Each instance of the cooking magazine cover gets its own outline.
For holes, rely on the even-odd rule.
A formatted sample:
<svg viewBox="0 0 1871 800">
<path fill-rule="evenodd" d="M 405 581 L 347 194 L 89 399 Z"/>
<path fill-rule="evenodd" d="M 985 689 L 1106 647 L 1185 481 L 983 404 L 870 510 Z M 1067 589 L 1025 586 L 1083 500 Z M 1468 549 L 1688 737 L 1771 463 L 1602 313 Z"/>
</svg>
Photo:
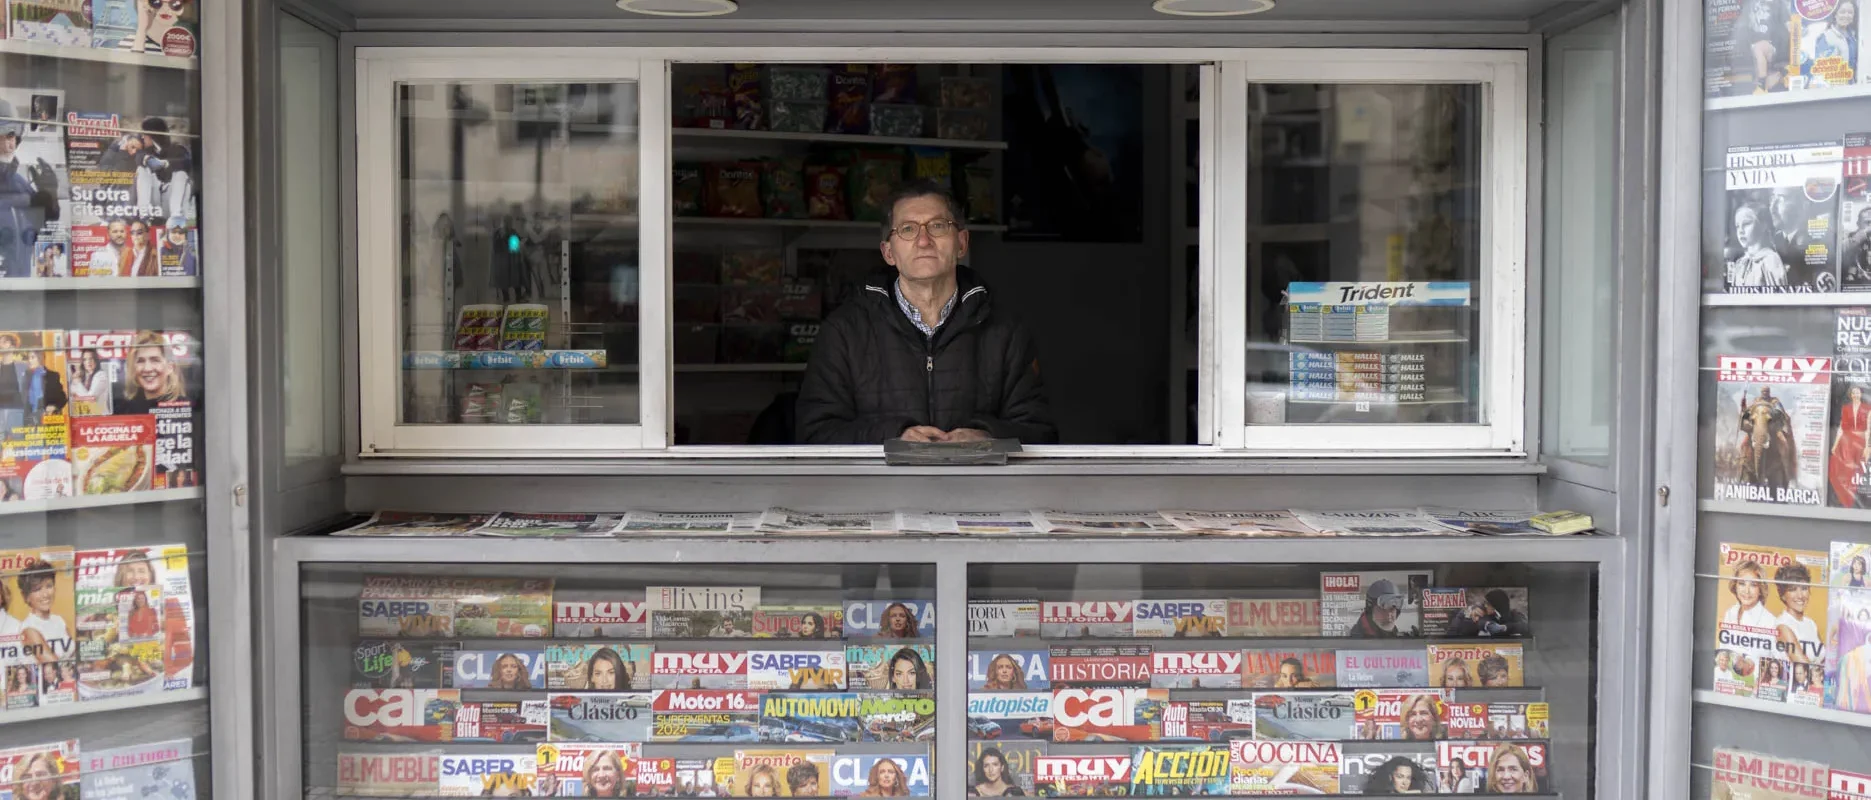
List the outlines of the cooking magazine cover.
<svg viewBox="0 0 1871 800">
<path fill-rule="evenodd" d="M 607 742 L 647 742 L 653 740 L 654 696 L 653 692 L 627 692 L 629 693 L 549 694 L 546 702 L 549 718 L 548 738 L 552 741 Z"/>
<path fill-rule="evenodd" d="M 1130 755 L 1041 755 L 1035 759 L 1035 795 L 1042 797 L 1120 796 L 1128 793 L 1132 766 Z"/>
<path fill-rule="evenodd" d="M 760 742 L 758 726 L 760 694 L 752 691 L 720 690 L 672 690 L 656 690 L 651 701 L 654 713 L 652 740 L 657 742 Z"/>
<path fill-rule="evenodd" d="M 1186 599 L 1182 600 L 1137 600 L 1133 606 L 1133 635 L 1140 638 L 1173 638 L 1220 637 L 1227 634 L 1228 601 L 1224 599 Z"/>
<path fill-rule="evenodd" d="M 1337 650 L 1337 681 L 1339 686 L 1351 688 L 1404 688 L 1429 686 L 1428 661 L 1426 648 L 1386 650 Z"/>
<path fill-rule="evenodd" d="M 1007 651 L 969 651 L 968 656 L 968 685 L 970 692 L 1020 692 L 1050 690 L 1051 686 L 1050 650 L 1011 650 Z"/>
<path fill-rule="evenodd" d="M 1839 286 L 1834 248 L 1837 229 L 1834 225 L 1842 176 L 1844 149 L 1839 141 L 1730 147 L 1726 155 L 1725 189 L 1726 209 L 1721 220 L 1723 233 L 1720 254 L 1725 291 L 1732 293 L 1807 293 L 1836 291 Z"/>
<path fill-rule="evenodd" d="M 635 794 L 631 781 L 635 774 L 634 764 L 641 756 L 641 743 L 541 743 L 536 749 L 536 776 L 533 792 L 535 796 L 588 797 L 626 797 Z"/>
<path fill-rule="evenodd" d="M 760 734 L 763 741 L 786 743 L 810 742 L 819 743 L 843 743 L 860 741 L 862 724 L 863 699 L 856 693 L 775 693 L 761 695 Z"/>
<path fill-rule="evenodd" d="M 1826 765 L 1809 761 L 1783 758 L 1731 748 L 1715 747 L 1712 756 L 1711 800 L 1824 800 L 1828 795 L 1829 770 Z"/>
<path fill-rule="evenodd" d="M 1174 651 L 1158 649 L 1151 654 L 1151 686 L 1157 688 L 1184 688 L 1199 689 L 1242 688 L 1243 653 L 1239 650 L 1208 650 Z"/>
<path fill-rule="evenodd" d="M 1823 585 L 1830 553 L 1722 542 L 1719 549 L 1718 573 L 1723 576 L 1716 595 L 1717 633 L 1714 685 L 1718 692 L 1759 697 L 1757 690 L 1766 680 L 1770 700 L 1817 705 L 1820 698 L 1810 690 L 1812 671 L 1825 664 L 1825 639 L 1820 620 L 1827 618 L 1828 592 Z M 1790 678 L 1807 678 L 1797 686 Z"/>
<path fill-rule="evenodd" d="M 1303 598 L 1234 599 L 1229 601 L 1228 636 L 1250 638 L 1276 638 L 1315 637 L 1320 635 L 1321 607 L 1319 598 Z"/>
<path fill-rule="evenodd" d="M 860 704 L 859 712 L 863 741 L 874 742 L 893 742 L 932 741 L 936 733 L 935 702 L 931 695 L 893 692 L 880 693 L 867 692 L 859 694 Z"/>
<path fill-rule="evenodd" d="M 1397 571 L 1377 572 L 1327 572 L 1321 574 L 1321 636 L 1330 637 L 1371 638 L 1412 638 L 1422 636 L 1420 600 L 1421 591 L 1433 583 L 1430 571 Z"/>
<path fill-rule="evenodd" d="M 1348 691 L 1327 692 L 1257 692 L 1253 694 L 1255 710 L 1255 737 L 1261 740 L 1303 740 L 1336 741 L 1356 738 L 1355 693 Z"/>
<path fill-rule="evenodd" d="M 738 797 L 822 797 L 828 795 L 831 784 L 829 772 L 835 753 L 829 749 L 750 749 L 734 751 L 735 769 L 731 796 Z"/>
<path fill-rule="evenodd" d="M 645 638 L 648 634 L 648 607 L 638 594 L 634 598 L 621 593 L 592 593 L 588 595 L 571 591 L 559 591 L 554 598 L 553 637 L 558 638 Z"/>
<path fill-rule="evenodd" d="M 1871 291 L 1871 133 L 1851 133 L 1844 136 L 1844 183 L 1841 191 L 1840 210 L 1840 252 L 1841 288 L 1845 291 Z M 1871 25 L 1871 18 L 1867 18 L 1866 25 Z"/>
<path fill-rule="evenodd" d="M 935 635 L 935 605 L 933 601 L 921 600 L 887 600 L 852 601 L 845 604 L 843 624 L 845 635 L 849 638 L 906 639 L 931 638 Z"/>
<path fill-rule="evenodd" d="M 540 649 L 524 650 L 459 650 L 454 656 L 452 689 L 486 689 L 532 691 L 546 688 L 547 676 L 545 652 Z"/>
<path fill-rule="evenodd" d="M 1821 506 L 1824 500 L 1829 387 L 1833 359 L 1826 357 L 1795 357 L 1718 356 L 1714 402 L 1715 424 L 1714 500 Z"/>
<path fill-rule="evenodd" d="M 619 691 L 633 689 L 649 689 L 657 686 L 651 660 L 658 654 L 653 645 L 604 642 L 589 643 L 552 645 L 545 649 L 545 689 L 557 690 L 598 691 Z M 744 660 L 745 654 L 736 654 Z M 676 688 L 672 679 L 670 688 Z"/>
<path fill-rule="evenodd" d="M 935 660 L 932 645 L 851 645 L 846 648 L 847 688 L 854 690 L 860 689 L 913 691 L 933 689 Z"/>
<path fill-rule="evenodd" d="M 836 755 L 830 767 L 831 789 L 830 794 L 835 797 L 922 797 L 931 795 L 932 788 L 928 755 L 919 753 L 903 755 Z"/>
<path fill-rule="evenodd" d="M 1092 638 L 1131 637 L 1134 628 L 1133 619 L 1135 601 L 1043 601 L 1040 605 L 1040 633 L 1046 638 Z"/>
<path fill-rule="evenodd" d="M 747 652 L 747 688 L 758 690 L 800 690 L 821 691 L 845 689 L 847 682 L 846 653 L 842 650 L 820 651 L 757 651 Z"/>
<path fill-rule="evenodd" d="M 1242 685 L 1249 688 L 1328 688 L 1335 685 L 1337 678 L 1337 657 L 1334 651 L 1313 649 L 1302 650 L 1250 649 L 1242 652 Z"/>
<path fill-rule="evenodd" d="M 56 89 L 0 87 L 0 129 L 17 135 L 13 192 L 21 190 L 16 200 L 9 200 L 10 224 L 5 224 L 0 240 L 0 281 L 10 278 L 69 278 L 70 240 L 68 226 L 70 220 L 69 181 L 62 125 L 57 124 L 63 117 L 64 91 Z"/>
<path fill-rule="evenodd" d="M 844 608 L 833 605 L 791 605 L 763 606 L 754 610 L 752 626 L 754 638 L 842 639 L 844 635 Z"/>
<path fill-rule="evenodd" d="M 439 791 L 440 773 L 438 752 L 397 754 L 368 752 L 339 752 L 337 756 L 337 790 L 341 795 L 369 797 L 409 797 Z"/>
<path fill-rule="evenodd" d="M 443 754 L 440 758 L 440 774 L 437 788 L 441 796 L 453 797 L 531 796 L 535 787 L 537 762 L 534 754 L 470 755 L 457 755 Z"/>
<path fill-rule="evenodd" d="M 1032 796 L 1037 794 L 1035 777 L 1039 759 L 1046 754 L 1047 743 L 1038 741 L 985 741 L 971 740 L 968 744 L 968 796 L 1000 796 L 1013 795 L 1010 789 L 1018 789 L 1021 795 Z"/>
<path fill-rule="evenodd" d="M 1130 796 L 1169 796 L 1228 795 L 1232 778 L 1230 751 L 1226 744 L 1218 745 L 1158 745 L 1134 747 L 1131 752 Z"/>
<path fill-rule="evenodd" d="M 1343 756 L 1341 745 L 1336 742 L 1234 740 L 1229 743 L 1232 777 L 1231 794 L 1339 794 Z"/>
<path fill-rule="evenodd" d="M 1341 792 L 1345 794 L 1434 794 L 1440 792 L 1436 756 L 1433 751 L 1415 752 L 1364 751 L 1344 754 L 1341 773 Z"/>
<path fill-rule="evenodd" d="M 1524 670 L 1524 647 L 1518 643 L 1494 643 L 1450 644 L 1429 644 L 1427 651 L 1429 662 L 1429 681 L 1431 686 L 1443 688 L 1502 687 L 1520 687 L 1525 685 Z"/>
<path fill-rule="evenodd" d="M 169 798 L 187 800 L 196 796 L 195 776 L 196 768 L 191 739 L 176 740 L 98 750 L 87 750 L 82 753 L 81 788 L 79 796 L 89 800 L 142 800 L 146 798 Z"/>
</svg>

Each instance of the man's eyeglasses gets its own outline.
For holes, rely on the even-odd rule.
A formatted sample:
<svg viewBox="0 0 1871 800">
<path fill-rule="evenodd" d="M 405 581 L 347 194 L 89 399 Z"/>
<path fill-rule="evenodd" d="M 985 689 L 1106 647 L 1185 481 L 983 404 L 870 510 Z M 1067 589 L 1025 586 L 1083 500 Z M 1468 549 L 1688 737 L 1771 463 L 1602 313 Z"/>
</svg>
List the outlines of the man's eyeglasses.
<svg viewBox="0 0 1871 800">
<path fill-rule="evenodd" d="M 952 220 L 938 219 L 926 223 L 906 222 L 897 225 L 893 230 L 894 235 L 898 238 L 905 241 L 914 241 L 926 230 L 931 239 L 944 239 L 954 235 L 959 229 L 959 225 Z"/>
</svg>

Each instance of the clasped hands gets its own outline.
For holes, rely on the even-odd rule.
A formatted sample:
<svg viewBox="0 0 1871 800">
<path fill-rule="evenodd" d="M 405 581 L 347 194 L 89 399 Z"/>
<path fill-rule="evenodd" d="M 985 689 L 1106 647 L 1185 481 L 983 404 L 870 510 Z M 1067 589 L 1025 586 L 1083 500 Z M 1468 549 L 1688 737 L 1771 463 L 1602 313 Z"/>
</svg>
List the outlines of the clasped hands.
<svg viewBox="0 0 1871 800">
<path fill-rule="evenodd" d="M 924 443 L 986 441 L 992 439 L 991 435 L 983 430 L 968 428 L 959 428 L 946 432 L 936 427 L 919 425 L 906 428 L 899 437 L 904 441 Z"/>
</svg>

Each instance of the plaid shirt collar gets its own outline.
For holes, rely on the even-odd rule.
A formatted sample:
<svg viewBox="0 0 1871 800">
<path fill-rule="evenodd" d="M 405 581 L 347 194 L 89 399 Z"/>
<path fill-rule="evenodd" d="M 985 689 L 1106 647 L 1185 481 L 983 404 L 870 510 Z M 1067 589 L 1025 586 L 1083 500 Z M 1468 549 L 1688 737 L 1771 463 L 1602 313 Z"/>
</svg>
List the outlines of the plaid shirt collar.
<svg viewBox="0 0 1871 800">
<path fill-rule="evenodd" d="M 918 330 L 928 337 L 932 337 L 936 329 L 949 317 L 956 305 L 961 293 L 957 291 L 952 293 L 942 309 L 940 318 L 932 325 L 926 324 L 920 311 L 908 301 L 901 289 L 900 278 L 893 285 L 893 293 L 900 309 Z"/>
</svg>

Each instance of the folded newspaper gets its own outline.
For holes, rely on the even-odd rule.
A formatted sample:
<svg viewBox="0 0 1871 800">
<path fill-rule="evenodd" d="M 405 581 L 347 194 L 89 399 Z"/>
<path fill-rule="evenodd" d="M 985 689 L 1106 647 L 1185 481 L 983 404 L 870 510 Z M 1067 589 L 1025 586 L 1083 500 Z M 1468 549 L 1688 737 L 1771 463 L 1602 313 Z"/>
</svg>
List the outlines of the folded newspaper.
<svg viewBox="0 0 1871 800">
<path fill-rule="evenodd" d="M 1305 525 L 1291 513 L 1285 510 L 1221 512 L 1217 511 L 1170 510 L 1161 512 L 1161 516 L 1181 530 L 1195 533 L 1255 537 L 1310 537 L 1331 535 Z"/>
<path fill-rule="evenodd" d="M 987 511 L 977 512 L 912 511 L 901 510 L 895 513 L 897 529 L 907 533 L 989 535 L 1027 535 L 1041 533 L 1038 515 L 1028 510 Z"/>
<path fill-rule="evenodd" d="M 1541 536 L 1550 535 L 1533 527 L 1529 520 L 1540 512 L 1528 510 L 1486 510 L 1451 508 L 1425 507 L 1422 511 L 1443 525 L 1455 530 L 1473 534 L 1503 536 Z"/>
<path fill-rule="evenodd" d="M 768 509 L 762 514 L 759 526 L 760 532 L 804 534 L 894 534 L 899 532 L 896 522 L 896 513 L 892 511 L 868 512 L 808 512 L 778 507 Z"/>
<path fill-rule="evenodd" d="M 1068 533 L 1077 534 L 1136 535 L 1181 533 L 1181 529 L 1155 511 L 1082 512 L 1047 509 L 1033 512 L 1037 518 L 1042 531 L 1049 534 Z"/>
<path fill-rule="evenodd" d="M 759 511 L 737 512 L 665 512 L 633 510 L 626 513 L 623 524 L 615 532 L 620 536 L 651 534 L 682 535 L 733 535 L 757 533 L 764 513 Z"/>
<path fill-rule="evenodd" d="M 1441 523 L 1419 509 L 1393 509 L 1350 511 L 1319 511 L 1294 509 L 1293 514 L 1305 525 L 1318 531 L 1332 535 L 1361 536 L 1434 536 L 1457 535 L 1463 533 Z"/>
</svg>

